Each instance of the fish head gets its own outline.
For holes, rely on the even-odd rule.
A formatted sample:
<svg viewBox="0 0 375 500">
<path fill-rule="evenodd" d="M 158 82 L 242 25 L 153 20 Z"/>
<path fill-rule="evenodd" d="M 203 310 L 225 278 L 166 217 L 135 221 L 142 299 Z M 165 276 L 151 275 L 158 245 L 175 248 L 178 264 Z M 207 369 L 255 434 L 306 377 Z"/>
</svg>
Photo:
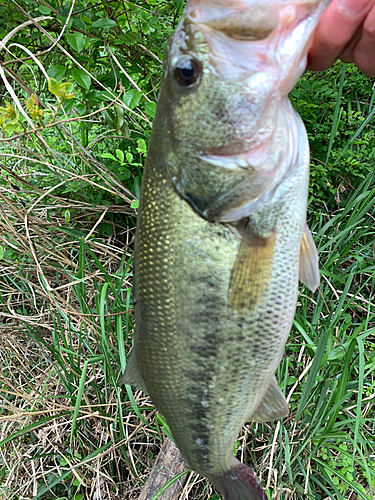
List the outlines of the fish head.
<svg viewBox="0 0 375 500">
<path fill-rule="evenodd" d="M 265 198 L 283 177 L 296 154 L 291 148 L 290 131 L 293 126 L 293 113 L 286 103 L 287 95 L 305 68 L 308 46 L 319 9 L 324 1 L 316 0 L 188 0 L 183 16 L 169 43 L 165 60 L 158 110 L 165 117 L 167 126 L 165 160 L 167 174 L 177 193 L 190 204 L 203 218 L 214 221 L 235 220 L 247 215 L 256 208 L 259 201 Z"/>
</svg>

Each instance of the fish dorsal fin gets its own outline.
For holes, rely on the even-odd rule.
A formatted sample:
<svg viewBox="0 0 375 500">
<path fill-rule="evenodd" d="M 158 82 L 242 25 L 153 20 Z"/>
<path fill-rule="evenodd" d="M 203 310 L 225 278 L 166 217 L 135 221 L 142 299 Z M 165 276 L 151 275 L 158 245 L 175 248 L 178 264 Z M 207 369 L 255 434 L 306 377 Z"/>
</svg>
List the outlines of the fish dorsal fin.
<svg viewBox="0 0 375 500">
<path fill-rule="evenodd" d="M 129 356 L 124 373 L 120 381 L 120 385 L 125 384 L 141 389 L 147 395 L 147 390 L 141 374 L 136 356 L 135 349 L 133 348 Z"/>
<path fill-rule="evenodd" d="M 252 228 L 250 224 L 248 224 L 241 242 L 239 250 L 233 267 L 231 273 L 228 295 L 230 306 L 240 314 L 247 313 L 252 310 L 263 296 L 267 293 L 271 274 L 274 256 L 275 234 L 272 230 L 267 237 L 259 236 Z"/>
<path fill-rule="evenodd" d="M 270 421 L 280 418 L 283 418 L 289 415 L 289 408 L 285 396 L 279 387 L 276 377 L 272 376 L 269 386 L 262 401 L 255 411 L 250 417 L 251 421 L 263 422 Z"/>
<path fill-rule="evenodd" d="M 302 238 L 300 252 L 299 277 L 300 281 L 308 287 L 313 292 L 317 291 L 320 281 L 317 250 L 310 231 L 306 223 L 305 224 L 305 229 Z"/>
</svg>

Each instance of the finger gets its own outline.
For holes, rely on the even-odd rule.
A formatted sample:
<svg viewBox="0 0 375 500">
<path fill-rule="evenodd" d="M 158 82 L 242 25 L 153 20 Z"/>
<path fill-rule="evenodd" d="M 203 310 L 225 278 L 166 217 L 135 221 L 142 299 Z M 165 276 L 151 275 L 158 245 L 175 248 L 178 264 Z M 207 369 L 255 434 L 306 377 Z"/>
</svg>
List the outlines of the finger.
<svg viewBox="0 0 375 500">
<path fill-rule="evenodd" d="M 348 63 L 353 63 L 354 61 L 354 54 L 353 54 L 357 44 L 361 38 L 362 34 L 363 25 L 362 23 L 353 36 L 349 43 L 339 55 L 339 57 L 343 62 Z"/>
<path fill-rule="evenodd" d="M 346 47 L 371 8 L 374 0 L 333 0 L 323 15 L 316 32 L 313 44 L 310 50 L 309 57 L 308 68 L 317 71 L 321 71 L 330 67 L 337 58 L 342 50 Z"/>
<path fill-rule="evenodd" d="M 363 26 L 362 35 L 353 52 L 354 61 L 360 70 L 373 77 L 375 76 L 375 5 L 374 5 L 365 20 Z"/>
</svg>

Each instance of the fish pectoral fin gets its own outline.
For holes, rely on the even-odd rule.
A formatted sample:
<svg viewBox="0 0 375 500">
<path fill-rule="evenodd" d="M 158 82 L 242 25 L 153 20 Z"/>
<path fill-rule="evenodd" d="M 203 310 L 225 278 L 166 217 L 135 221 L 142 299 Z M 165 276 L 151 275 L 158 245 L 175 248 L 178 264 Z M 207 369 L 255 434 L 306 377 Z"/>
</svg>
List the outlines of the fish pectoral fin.
<svg viewBox="0 0 375 500">
<path fill-rule="evenodd" d="M 134 348 L 133 348 L 129 356 L 125 369 L 124 373 L 120 381 L 120 385 L 125 384 L 133 386 L 138 388 L 147 395 L 148 393 L 140 371 Z"/>
<path fill-rule="evenodd" d="M 266 294 L 269 285 L 274 256 L 275 236 L 274 230 L 270 232 L 269 236 L 264 237 L 257 234 L 248 223 L 233 267 L 231 273 L 228 294 L 229 302 L 232 308 L 240 314 L 247 313 L 255 308 L 260 299 Z"/>
<path fill-rule="evenodd" d="M 317 250 L 310 231 L 306 223 L 301 243 L 300 252 L 299 275 L 300 281 L 308 287 L 313 292 L 317 291 L 320 281 Z"/>
<path fill-rule="evenodd" d="M 262 401 L 250 418 L 251 421 L 264 422 L 274 420 L 279 418 L 283 418 L 289 415 L 289 408 L 285 396 L 279 387 L 276 377 L 273 376 L 265 395 Z"/>
</svg>

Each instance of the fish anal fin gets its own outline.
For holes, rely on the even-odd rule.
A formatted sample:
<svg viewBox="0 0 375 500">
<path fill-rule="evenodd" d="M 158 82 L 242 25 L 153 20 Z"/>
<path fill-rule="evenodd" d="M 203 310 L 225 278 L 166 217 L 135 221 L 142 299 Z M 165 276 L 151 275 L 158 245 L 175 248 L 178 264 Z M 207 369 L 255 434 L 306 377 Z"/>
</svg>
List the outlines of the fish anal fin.
<svg viewBox="0 0 375 500">
<path fill-rule="evenodd" d="M 246 229 L 243 237 L 240 246 L 231 274 L 228 293 L 229 302 L 232 308 L 240 314 L 247 313 L 253 309 L 259 301 L 267 292 L 271 274 L 274 257 L 275 234 L 272 230 L 267 237 L 261 236 L 256 233 L 249 224 Z"/>
<path fill-rule="evenodd" d="M 269 386 L 263 399 L 257 409 L 253 413 L 250 418 L 251 421 L 264 422 L 271 421 L 288 416 L 289 412 L 289 408 L 285 396 L 279 387 L 276 377 L 274 375 L 271 379 Z"/>
<path fill-rule="evenodd" d="M 320 281 L 317 250 L 310 231 L 306 223 L 305 228 L 302 238 L 300 250 L 299 278 L 301 282 L 307 286 L 312 292 L 316 291 L 319 285 Z"/>
<path fill-rule="evenodd" d="M 125 384 L 133 386 L 138 388 L 142 390 L 147 395 L 147 389 L 140 371 L 136 355 L 135 349 L 133 348 L 129 356 L 125 369 L 124 373 L 120 381 L 120 385 Z"/>
</svg>

